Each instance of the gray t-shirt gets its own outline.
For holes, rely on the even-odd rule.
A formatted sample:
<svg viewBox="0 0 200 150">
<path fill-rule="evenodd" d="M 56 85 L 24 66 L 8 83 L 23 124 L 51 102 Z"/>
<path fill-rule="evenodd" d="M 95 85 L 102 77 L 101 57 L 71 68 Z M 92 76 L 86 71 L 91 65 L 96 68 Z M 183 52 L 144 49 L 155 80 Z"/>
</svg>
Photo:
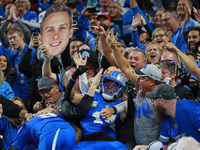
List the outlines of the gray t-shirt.
<svg viewBox="0 0 200 150">
<path fill-rule="evenodd" d="M 135 138 L 137 145 L 147 145 L 151 143 L 152 141 L 157 140 L 159 139 L 160 131 L 160 125 L 157 120 L 156 111 L 151 100 L 152 99 L 149 99 L 144 96 L 143 97 L 139 91 L 138 93 L 135 100 L 136 111 L 134 121 L 134 132 Z"/>
</svg>

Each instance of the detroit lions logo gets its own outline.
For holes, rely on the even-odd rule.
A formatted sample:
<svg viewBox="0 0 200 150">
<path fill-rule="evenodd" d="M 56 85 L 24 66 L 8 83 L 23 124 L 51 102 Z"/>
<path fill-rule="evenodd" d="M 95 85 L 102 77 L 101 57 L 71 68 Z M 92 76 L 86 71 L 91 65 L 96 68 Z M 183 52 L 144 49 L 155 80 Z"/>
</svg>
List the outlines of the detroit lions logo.
<svg viewBox="0 0 200 150">
<path fill-rule="evenodd" d="M 82 54 L 82 58 L 84 58 L 86 56 L 90 57 L 90 54 L 86 51 L 85 50 Z"/>
</svg>

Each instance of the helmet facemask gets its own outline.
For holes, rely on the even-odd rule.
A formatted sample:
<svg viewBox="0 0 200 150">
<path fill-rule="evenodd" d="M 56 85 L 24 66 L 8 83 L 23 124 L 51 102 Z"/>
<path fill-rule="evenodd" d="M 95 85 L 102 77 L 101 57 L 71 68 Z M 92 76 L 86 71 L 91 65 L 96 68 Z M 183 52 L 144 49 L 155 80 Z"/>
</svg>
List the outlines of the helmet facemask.
<svg viewBox="0 0 200 150">
<path fill-rule="evenodd" d="M 100 92 L 101 92 L 104 99 L 107 100 L 116 100 L 121 98 L 123 91 L 124 93 L 125 88 L 125 84 L 126 80 L 125 79 L 121 74 L 122 73 L 116 72 L 112 72 L 107 74 L 101 79 Z"/>
</svg>

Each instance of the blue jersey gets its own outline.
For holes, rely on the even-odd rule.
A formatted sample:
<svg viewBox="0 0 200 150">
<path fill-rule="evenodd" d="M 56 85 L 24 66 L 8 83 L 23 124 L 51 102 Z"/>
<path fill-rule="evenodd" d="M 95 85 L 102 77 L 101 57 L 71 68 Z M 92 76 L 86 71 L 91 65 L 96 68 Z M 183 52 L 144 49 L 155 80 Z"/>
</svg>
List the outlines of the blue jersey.
<svg viewBox="0 0 200 150">
<path fill-rule="evenodd" d="M 35 12 L 31 11 L 27 11 L 25 15 L 23 17 L 19 15 L 19 19 L 20 18 L 23 20 L 25 20 L 32 23 L 38 23 L 39 17 L 38 19 L 38 14 Z M 37 30 L 34 29 L 36 28 L 30 28 L 32 32 L 36 32 Z"/>
<path fill-rule="evenodd" d="M 0 47 L 0 55 L 4 54 L 5 55 L 9 58 L 10 62 L 13 63 L 13 61 L 14 53 L 9 49 L 4 48 L 2 44 Z"/>
<path fill-rule="evenodd" d="M 109 120 L 105 120 L 100 114 L 100 111 L 104 108 L 112 107 L 122 102 L 121 100 L 118 100 L 109 104 L 105 102 L 101 95 L 99 93 L 95 92 L 93 103 L 90 109 L 87 114 L 84 118 L 80 119 L 80 123 L 83 130 L 83 134 L 85 135 L 92 134 L 96 132 L 100 132 L 104 133 L 108 135 L 114 139 L 116 139 L 116 128 L 119 127 L 119 122 L 120 122 L 118 113 L 117 115 L 112 115 L 112 116 Z"/>
<path fill-rule="evenodd" d="M 176 108 L 175 119 L 174 121 L 171 120 L 169 116 L 167 116 L 164 122 L 164 123 L 161 124 L 161 131 L 159 140 L 163 142 L 163 144 L 167 145 L 171 138 L 172 139 L 176 141 L 182 137 L 185 136 L 191 136 L 195 138 L 199 143 L 200 141 L 200 103 L 198 103 L 194 101 L 183 99 L 182 101 L 178 100 L 176 104 Z"/>
<path fill-rule="evenodd" d="M 127 150 L 127 147 L 122 143 L 118 141 L 82 141 L 84 142 L 80 142 L 74 146 L 73 150 Z"/>
<path fill-rule="evenodd" d="M 189 51 L 187 44 L 183 38 L 181 33 L 182 29 L 182 28 L 179 27 L 173 34 L 172 37 L 172 43 L 180 50 L 184 53 L 188 51 Z"/>
<path fill-rule="evenodd" d="M 20 18 L 27 21 L 35 23 L 39 22 L 38 21 L 38 16 L 36 12 L 31 11 L 27 11 L 25 15 L 23 17 L 19 15 L 19 19 Z"/>
<path fill-rule="evenodd" d="M 19 131 L 15 140 L 12 145 L 13 146 L 20 149 L 24 147 L 26 145 L 32 143 L 39 143 L 39 150 L 60 149 L 64 148 L 67 149 L 72 149 L 76 142 L 76 134 L 72 126 L 65 120 L 63 115 L 60 115 L 52 113 L 50 114 L 46 114 L 34 117 L 28 122 L 23 125 Z"/>
<path fill-rule="evenodd" d="M 9 150 L 9 149 L 15 138 L 17 134 L 18 130 L 17 126 L 12 123 L 4 116 L 2 116 L 0 120 L 0 134 L 3 135 L 3 140 L 2 138 L 3 146 L 3 150 Z M 28 145 L 24 148 L 22 149 L 25 150 L 33 150 L 37 148 L 36 146 L 32 145 Z"/>
<path fill-rule="evenodd" d="M 24 74 L 19 71 L 18 65 L 21 60 L 23 55 L 28 49 L 29 45 L 27 44 L 26 44 L 22 52 L 20 54 L 16 49 L 14 53 L 15 53 L 14 58 L 14 64 L 11 64 L 11 68 L 15 68 L 16 70 L 17 75 L 16 82 L 14 84 L 13 90 L 15 94 L 15 96 L 19 96 L 21 99 L 25 101 L 28 100 L 28 92 L 29 78 L 24 75 Z M 33 58 L 36 50 L 37 49 L 33 49 L 31 53 L 32 57 L 31 55 L 31 60 L 29 61 L 33 61 L 35 59 Z"/>
<path fill-rule="evenodd" d="M 78 18 L 78 30 L 74 32 L 73 33 L 73 34 L 76 38 L 80 40 L 84 43 L 87 43 L 90 47 L 92 50 L 93 51 L 95 47 L 95 45 L 96 35 L 93 33 L 89 31 L 86 31 L 85 29 L 87 26 L 87 18 L 84 16 L 80 15 Z"/>
</svg>

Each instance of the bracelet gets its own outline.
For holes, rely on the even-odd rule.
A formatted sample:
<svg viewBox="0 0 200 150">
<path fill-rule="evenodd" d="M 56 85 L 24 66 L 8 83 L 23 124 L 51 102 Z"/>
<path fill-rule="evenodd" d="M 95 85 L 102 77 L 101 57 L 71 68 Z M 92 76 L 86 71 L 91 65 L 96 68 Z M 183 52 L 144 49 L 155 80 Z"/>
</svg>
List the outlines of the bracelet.
<svg viewBox="0 0 200 150">
<path fill-rule="evenodd" d="M 117 112 L 117 109 L 115 107 L 111 107 L 114 109 L 114 114 L 118 113 Z"/>
<path fill-rule="evenodd" d="M 71 80 L 75 82 L 77 80 L 74 80 L 71 76 Z"/>
<path fill-rule="evenodd" d="M 25 115 L 25 119 L 27 116 L 27 115 L 32 114 L 27 112 Z"/>
<path fill-rule="evenodd" d="M 48 63 L 52 60 L 50 58 L 48 61 L 44 60 L 45 63 Z"/>
</svg>

